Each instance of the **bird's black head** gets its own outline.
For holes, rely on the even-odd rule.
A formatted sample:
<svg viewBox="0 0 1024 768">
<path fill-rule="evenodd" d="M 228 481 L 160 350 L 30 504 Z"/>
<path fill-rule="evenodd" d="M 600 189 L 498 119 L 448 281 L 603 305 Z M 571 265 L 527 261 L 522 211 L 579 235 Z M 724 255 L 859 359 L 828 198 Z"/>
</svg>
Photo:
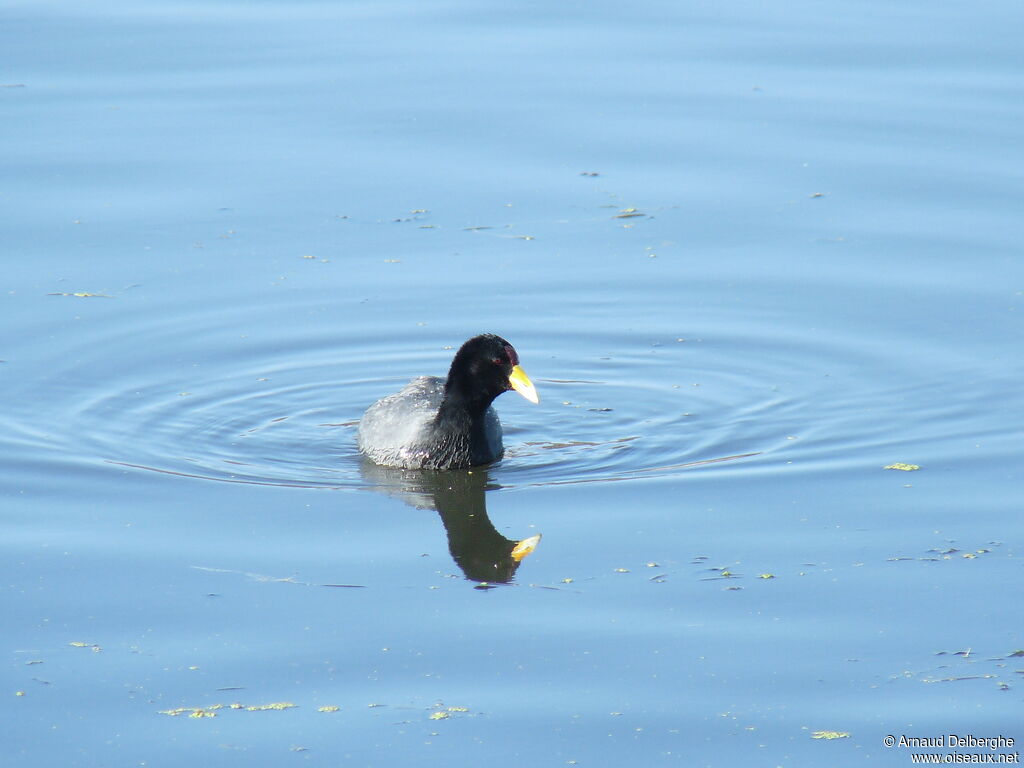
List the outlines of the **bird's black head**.
<svg viewBox="0 0 1024 768">
<path fill-rule="evenodd" d="M 518 354 L 509 342 L 495 334 L 483 334 L 467 340 L 455 355 L 447 378 L 446 392 L 450 398 L 455 398 L 469 405 L 486 408 L 497 396 L 513 388 L 533 403 L 539 402 L 536 391 L 529 379 L 519 366 Z"/>
</svg>

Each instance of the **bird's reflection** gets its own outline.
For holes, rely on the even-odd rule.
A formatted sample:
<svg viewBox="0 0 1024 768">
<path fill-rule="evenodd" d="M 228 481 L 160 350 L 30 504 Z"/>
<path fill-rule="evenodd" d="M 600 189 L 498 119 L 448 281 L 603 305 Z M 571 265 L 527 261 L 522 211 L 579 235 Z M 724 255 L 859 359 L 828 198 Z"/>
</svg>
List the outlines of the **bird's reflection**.
<svg viewBox="0 0 1024 768">
<path fill-rule="evenodd" d="M 466 470 L 406 470 L 376 465 L 368 460 L 362 460 L 361 471 L 363 478 L 378 491 L 400 499 L 411 506 L 422 509 L 432 509 L 438 512 L 447 533 L 450 554 L 468 579 L 479 582 L 506 583 L 511 581 L 523 559 L 535 549 L 541 537 L 539 534 L 520 540 L 507 539 L 497 531 L 489 518 L 486 507 L 485 492 L 500 487 L 491 483 L 486 466 Z"/>
</svg>

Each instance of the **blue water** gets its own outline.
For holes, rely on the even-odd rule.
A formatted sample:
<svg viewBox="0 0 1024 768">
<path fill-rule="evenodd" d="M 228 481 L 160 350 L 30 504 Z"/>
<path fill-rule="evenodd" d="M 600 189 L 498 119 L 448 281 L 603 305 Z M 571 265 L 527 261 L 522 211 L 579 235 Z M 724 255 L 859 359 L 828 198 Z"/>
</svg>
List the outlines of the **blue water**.
<svg viewBox="0 0 1024 768">
<path fill-rule="evenodd" d="M 0 345 L 0 605 L 4 613 L 1 742 L 11 766 L 346 765 L 910 765 L 910 749 L 884 747 L 884 736 L 1023 736 L 1020 610 L 1023 270 L 1018 229 L 1023 174 L 1020 10 L 1014 3 L 713 5 L 646 1 L 638 4 L 39 3 L 8 6 L 0 25 L 4 185 L 0 186 L 4 283 Z M 474 473 L 401 473 L 372 467 L 355 450 L 355 426 L 364 408 L 416 375 L 443 375 L 458 344 L 484 330 L 510 339 L 542 398 L 536 406 L 510 394 L 496 401 L 505 428 L 506 458 Z M 507 557 L 515 542 L 541 533 L 538 548 L 518 564 Z"/>
</svg>

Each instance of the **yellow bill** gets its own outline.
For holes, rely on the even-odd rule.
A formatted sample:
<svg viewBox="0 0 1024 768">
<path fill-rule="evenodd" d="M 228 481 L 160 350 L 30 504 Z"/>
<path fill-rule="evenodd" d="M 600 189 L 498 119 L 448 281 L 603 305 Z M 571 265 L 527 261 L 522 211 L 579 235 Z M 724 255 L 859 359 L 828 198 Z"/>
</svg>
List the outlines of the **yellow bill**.
<svg viewBox="0 0 1024 768">
<path fill-rule="evenodd" d="M 526 374 L 519 365 L 514 365 L 509 378 L 509 383 L 512 388 L 532 403 L 539 403 L 539 397 L 534 386 Z"/>
<path fill-rule="evenodd" d="M 523 540 L 519 541 L 511 551 L 511 557 L 518 562 L 534 551 L 541 538 L 541 534 L 538 534 Z"/>
</svg>

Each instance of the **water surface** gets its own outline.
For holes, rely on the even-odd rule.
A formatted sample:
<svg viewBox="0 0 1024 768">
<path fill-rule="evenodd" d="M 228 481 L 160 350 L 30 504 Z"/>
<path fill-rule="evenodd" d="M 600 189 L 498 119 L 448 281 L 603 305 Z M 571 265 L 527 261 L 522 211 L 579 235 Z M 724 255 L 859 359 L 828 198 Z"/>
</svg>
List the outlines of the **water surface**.
<svg viewBox="0 0 1024 768">
<path fill-rule="evenodd" d="M 435 765 L 441 762 L 564 765 L 908 765 L 908 750 L 883 746 L 885 734 L 1021 737 L 1019 585 L 1021 386 L 1020 142 L 1019 10 L 1011 3 L 730 5 L 356 4 L 51 4 L 13 6 L 0 33 L 9 60 L 0 91 L 6 147 L 0 441 L 7 709 L 1 732 L 13 765 Z M 365 406 L 419 374 L 442 375 L 459 343 L 483 330 L 508 337 L 541 394 L 540 405 L 500 397 L 506 458 L 474 473 L 399 473 L 372 467 L 355 450 L 355 425 Z M 540 545 L 520 563 L 507 557 L 513 543 L 541 533 Z"/>
</svg>

